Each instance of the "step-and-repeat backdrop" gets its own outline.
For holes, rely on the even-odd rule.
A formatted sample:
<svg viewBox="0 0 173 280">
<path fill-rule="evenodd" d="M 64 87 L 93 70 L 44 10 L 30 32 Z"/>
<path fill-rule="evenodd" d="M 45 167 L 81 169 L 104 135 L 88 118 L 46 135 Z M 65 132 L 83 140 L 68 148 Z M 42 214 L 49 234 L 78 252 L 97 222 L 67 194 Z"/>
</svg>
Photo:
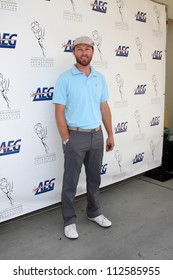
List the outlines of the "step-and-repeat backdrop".
<svg viewBox="0 0 173 280">
<path fill-rule="evenodd" d="M 95 43 L 95 51 L 92 65 L 105 75 L 109 90 L 109 104 L 112 112 L 113 128 L 116 146 L 112 152 L 105 152 L 101 172 L 102 183 L 101 187 L 109 185 L 154 168 L 161 164 L 162 154 L 164 115 L 165 70 L 166 26 L 166 17 L 165 6 L 146 0 L 109 0 L 105 1 L 93 0 L 0 0 L 0 222 L 52 205 L 60 201 L 63 169 L 63 155 L 61 141 L 56 125 L 52 100 L 56 80 L 59 74 L 71 67 L 75 62 L 72 52 L 72 45 L 75 38 L 84 35 L 92 37 Z M 81 194 L 86 192 L 84 170 L 82 170 L 77 195 Z"/>
</svg>

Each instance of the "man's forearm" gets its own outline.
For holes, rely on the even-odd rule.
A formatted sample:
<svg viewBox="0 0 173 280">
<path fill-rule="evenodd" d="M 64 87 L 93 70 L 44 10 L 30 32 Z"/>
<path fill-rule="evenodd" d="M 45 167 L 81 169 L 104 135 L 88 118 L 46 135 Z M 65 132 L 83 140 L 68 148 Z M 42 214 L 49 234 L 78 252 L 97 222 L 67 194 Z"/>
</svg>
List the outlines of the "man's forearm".
<svg viewBox="0 0 173 280">
<path fill-rule="evenodd" d="M 103 103 L 101 105 L 102 120 L 108 135 L 108 137 L 106 141 L 106 151 L 112 151 L 115 145 L 114 140 L 112 126 L 112 121 L 111 112 L 108 104 L 107 103 L 107 102 Z"/>
<path fill-rule="evenodd" d="M 109 107 L 106 103 L 106 106 L 105 104 L 103 108 L 102 106 L 102 120 L 106 130 L 109 137 L 112 136 L 113 136 L 112 125 L 112 121 L 111 112 Z"/>
<path fill-rule="evenodd" d="M 60 135 L 63 141 L 64 140 L 69 139 L 69 132 L 68 130 L 66 121 L 64 113 L 64 107 L 65 106 L 59 104 L 55 105 L 55 112 L 57 125 Z"/>
</svg>

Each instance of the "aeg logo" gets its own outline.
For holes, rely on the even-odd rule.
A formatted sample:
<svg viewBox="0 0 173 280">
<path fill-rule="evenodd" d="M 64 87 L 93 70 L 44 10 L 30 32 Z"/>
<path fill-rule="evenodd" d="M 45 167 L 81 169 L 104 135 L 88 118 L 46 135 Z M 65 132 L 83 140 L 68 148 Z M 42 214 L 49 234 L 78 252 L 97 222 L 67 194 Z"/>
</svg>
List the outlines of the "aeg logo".
<svg viewBox="0 0 173 280">
<path fill-rule="evenodd" d="M 146 84 L 144 85 L 138 85 L 136 89 L 135 90 L 134 94 L 145 94 L 146 92 Z"/>
<path fill-rule="evenodd" d="M 52 191 L 54 190 L 55 178 L 54 178 L 50 180 L 46 180 L 43 182 L 41 181 L 36 189 L 34 189 L 35 193 L 35 195 L 37 195 L 47 192 Z"/>
<path fill-rule="evenodd" d="M 156 49 L 152 55 L 152 59 L 159 60 L 163 59 L 162 58 L 162 51 L 157 50 Z"/>
<path fill-rule="evenodd" d="M 73 48 L 74 40 L 70 40 L 70 38 L 66 44 L 65 43 L 63 44 L 64 52 L 73 52 Z"/>
<path fill-rule="evenodd" d="M 115 134 L 118 133 L 126 132 L 128 127 L 127 124 L 129 123 L 127 121 L 125 122 L 118 123 L 117 127 L 113 130 L 115 130 Z"/>
<path fill-rule="evenodd" d="M 107 11 L 107 2 L 106 2 L 95 0 L 93 4 L 91 4 L 92 8 L 92 10 L 97 12 L 106 13 Z"/>
<path fill-rule="evenodd" d="M 53 93 L 54 87 L 49 87 L 51 88 L 46 87 L 40 88 L 41 87 L 37 88 L 36 92 L 30 95 L 33 97 L 33 101 L 35 102 L 36 101 L 45 101 L 52 100 L 53 96 Z"/>
<path fill-rule="evenodd" d="M 160 116 L 156 116 L 158 117 L 153 117 L 150 123 L 150 126 L 154 126 L 159 125 L 160 121 Z"/>
<path fill-rule="evenodd" d="M 102 175 L 106 174 L 107 170 L 107 168 L 108 164 L 103 164 L 101 168 L 100 174 Z"/>
<path fill-rule="evenodd" d="M 13 50 L 16 46 L 16 40 L 17 34 L 4 33 L 0 33 L 0 48 L 13 48 Z"/>
<path fill-rule="evenodd" d="M 19 153 L 20 151 L 21 143 L 21 139 L 17 139 L 19 140 L 14 141 L 16 140 L 11 140 L 6 143 L 5 141 L 1 143 L 0 150 L 0 156 L 3 156 L 11 154 Z"/>
<path fill-rule="evenodd" d="M 144 157 L 144 152 L 137 154 L 133 160 L 133 164 L 135 164 L 143 161 Z"/>
<path fill-rule="evenodd" d="M 136 15 L 134 16 L 136 16 L 136 20 L 142 22 L 146 23 L 146 18 L 147 20 L 146 16 L 147 14 L 143 12 L 138 11 Z"/>
<path fill-rule="evenodd" d="M 116 56 L 127 57 L 128 57 L 129 53 L 129 46 L 122 46 L 120 45 L 116 51 L 115 49 L 116 55 Z"/>
</svg>

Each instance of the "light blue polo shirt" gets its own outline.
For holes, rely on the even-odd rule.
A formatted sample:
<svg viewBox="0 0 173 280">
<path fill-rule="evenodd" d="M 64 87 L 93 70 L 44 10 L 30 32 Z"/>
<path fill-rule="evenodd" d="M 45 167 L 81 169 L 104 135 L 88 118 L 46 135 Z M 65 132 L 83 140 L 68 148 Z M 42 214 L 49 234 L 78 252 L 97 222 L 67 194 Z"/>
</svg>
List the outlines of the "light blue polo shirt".
<svg viewBox="0 0 173 280">
<path fill-rule="evenodd" d="M 108 100 L 108 91 L 105 79 L 102 73 L 98 72 L 91 65 L 91 72 L 88 77 L 83 73 L 79 71 L 75 65 L 72 68 L 60 75 L 56 83 L 54 91 L 53 99 L 53 103 L 65 105 L 65 114 L 67 125 L 84 129 L 91 129 L 99 127 L 102 121 L 101 113 L 100 108 L 100 103 L 104 102 Z"/>
</svg>

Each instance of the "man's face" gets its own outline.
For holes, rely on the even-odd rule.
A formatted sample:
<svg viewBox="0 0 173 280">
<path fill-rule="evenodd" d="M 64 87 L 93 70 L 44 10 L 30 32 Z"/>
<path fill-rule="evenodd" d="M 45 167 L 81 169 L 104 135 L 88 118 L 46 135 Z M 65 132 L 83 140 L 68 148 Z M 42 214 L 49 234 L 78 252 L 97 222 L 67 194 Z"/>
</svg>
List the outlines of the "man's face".
<svg viewBox="0 0 173 280">
<path fill-rule="evenodd" d="M 94 51 L 92 47 L 88 45 L 84 44 L 80 44 L 76 46 L 75 47 L 75 48 L 73 52 L 74 56 L 75 56 L 76 60 L 77 63 L 83 66 L 88 66 L 90 63 L 92 59 Z"/>
</svg>

